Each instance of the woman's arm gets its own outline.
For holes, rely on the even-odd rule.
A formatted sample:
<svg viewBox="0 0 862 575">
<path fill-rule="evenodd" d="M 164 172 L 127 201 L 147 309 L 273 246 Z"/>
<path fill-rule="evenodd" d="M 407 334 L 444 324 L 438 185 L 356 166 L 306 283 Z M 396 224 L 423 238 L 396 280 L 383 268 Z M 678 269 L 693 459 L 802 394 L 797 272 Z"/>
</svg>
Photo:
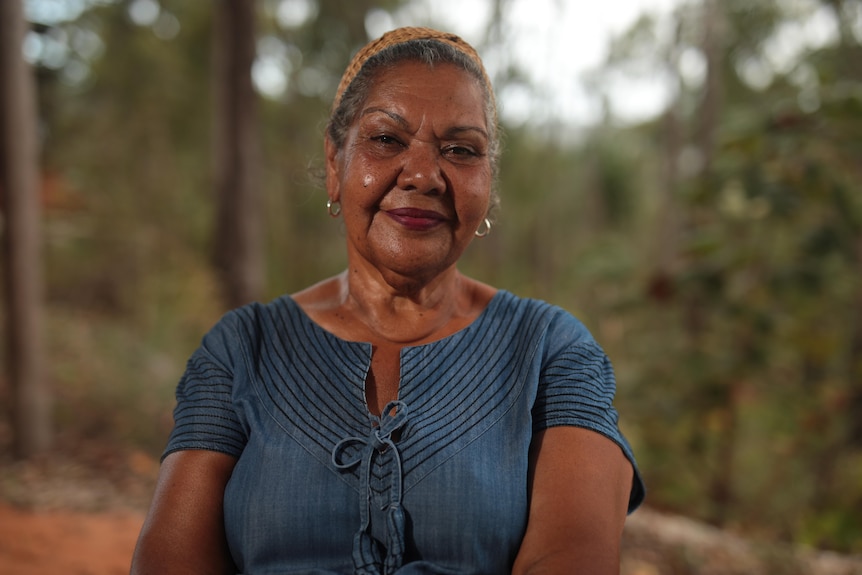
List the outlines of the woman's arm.
<svg viewBox="0 0 862 575">
<path fill-rule="evenodd" d="M 512 571 L 513 575 L 618 575 L 620 567 L 620 547 L 633 476 L 632 466 L 615 443 L 598 433 L 582 428 L 561 426 L 551 428 L 536 435 L 531 450 L 530 473 L 530 509 L 526 533 Z"/>
<path fill-rule="evenodd" d="M 218 575 L 235 573 L 226 542 L 223 518 L 223 498 L 225 488 L 237 459 L 227 455 L 210 451 L 190 450 L 174 452 L 166 457 L 161 468 L 152 504 L 138 540 L 131 565 L 131 575 Z"/>
</svg>

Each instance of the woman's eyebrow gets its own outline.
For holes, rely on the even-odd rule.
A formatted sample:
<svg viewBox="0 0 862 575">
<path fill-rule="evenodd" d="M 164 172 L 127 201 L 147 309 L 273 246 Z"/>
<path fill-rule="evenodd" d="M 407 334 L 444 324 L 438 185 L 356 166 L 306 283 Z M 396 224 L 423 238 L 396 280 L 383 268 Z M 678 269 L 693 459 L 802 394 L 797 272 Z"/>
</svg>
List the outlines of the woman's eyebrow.
<svg viewBox="0 0 862 575">
<path fill-rule="evenodd" d="M 455 126 L 447 130 L 446 135 L 447 138 L 455 137 L 461 135 L 465 132 L 473 132 L 477 133 L 487 140 L 488 134 L 483 128 L 476 126 L 468 126 Z"/>
<path fill-rule="evenodd" d="M 396 113 L 381 107 L 370 107 L 364 110 L 363 109 L 361 116 L 369 115 L 375 113 L 381 113 L 387 116 L 400 125 L 406 127 L 408 123 L 405 118 Z"/>
<path fill-rule="evenodd" d="M 361 117 L 377 113 L 381 113 L 388 117 L 401 126 L 406 128 L 408 124 L 407 120 L 403 117 L 395 112 L 381 107 L 370 107 L 362 111 Z M 466 125 L 464 126 L 454 126 L 448 129 L 445 135 L 448 138 L 457 136 L 467 132 L 475 132 L 487 139 L 488 135 L 487 131 L 481 127 L 477 126 Z"/>
</svg>

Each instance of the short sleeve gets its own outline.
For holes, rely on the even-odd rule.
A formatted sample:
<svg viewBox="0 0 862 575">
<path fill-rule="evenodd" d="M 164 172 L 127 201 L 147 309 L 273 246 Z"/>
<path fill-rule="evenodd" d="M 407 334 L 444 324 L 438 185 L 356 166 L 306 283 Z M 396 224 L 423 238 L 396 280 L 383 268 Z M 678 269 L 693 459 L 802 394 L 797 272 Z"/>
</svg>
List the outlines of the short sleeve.
<svg viewBox="0 0 862 575">
<path fill-rule="evenodd" d="M 204 338 L 201 345 L 191 356 L 176 389 L 176 406 L 173 413 L 175 423 L 162 459 L 174 451 L 189 450 L 206 450 L 224 453 L 239 458 L 246 442 L 246 434 L 233 406 L 233 385 L 235 378 L 235 364 L 242 364 L 234 358 L 240 345 L 230 315 L 221 320 Z"/>
<path fill-rule="evenodd" d="M 618 414 L 613 404 L 616 391 L 616 383 L 613 369 L 610 361 L 602 349 L 578 321 L 571 317 L 573 323 L 567 332 L 552 334 L 552 347 L 542 367 L 536 401 L 533 408 L 533 422 L 534 432 L 557 426 L 573 426 L 592 430 L 608 438 L 618 445 L 633 467 L 634 476 L 628 511 L 633 512 L 644 500 L 645 490 L 631 447 L 618 428 Z"/>
</svg>

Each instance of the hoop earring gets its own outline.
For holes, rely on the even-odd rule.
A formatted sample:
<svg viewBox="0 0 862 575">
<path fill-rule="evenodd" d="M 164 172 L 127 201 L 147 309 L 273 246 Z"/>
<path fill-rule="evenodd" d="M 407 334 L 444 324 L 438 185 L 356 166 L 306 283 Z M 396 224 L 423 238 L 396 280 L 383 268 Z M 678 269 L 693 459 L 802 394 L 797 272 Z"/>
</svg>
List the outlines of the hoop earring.
<svg viewBox="0 0 862 575">
<path fill-rule="evenodd" d="M 328 199 L 326 205 L 328 213 L 331 217 L 336 218 L 340 215 L 341 211 L 341 204 L 339 200 L 334 200 Z"/>
<path fill-rule="evenodd" d="M 483 230 L 481 223 L 479 228 L 475 232 L 475 236 L 481 238 L 486 236 L 490 233 L 492 225 L 488 218 L 485 218 L 482 223 L 485 226 Z"/>
</svg>

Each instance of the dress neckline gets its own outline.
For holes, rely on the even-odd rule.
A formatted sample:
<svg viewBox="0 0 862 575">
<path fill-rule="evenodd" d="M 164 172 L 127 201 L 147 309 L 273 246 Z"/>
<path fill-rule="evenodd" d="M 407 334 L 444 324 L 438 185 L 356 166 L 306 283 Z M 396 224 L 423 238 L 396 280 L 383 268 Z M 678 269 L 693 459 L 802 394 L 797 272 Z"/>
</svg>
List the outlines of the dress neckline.
<svg viewBox="0 0 862 575">
<path fill-rule="evenodd" d="M 409 349 L 418 349 L 428 346 L 439 345 L 467 334 L 475 329 L 479 325 L 499 306 L 503 304 L 503 300 L 513 296 L 506 290 L 498 289 L 478 315 L 469 324 L 447 336 L 420 344 L 405 345 L 401 348 L 402 352 Z M 340 345 L 350 346 L 354 345 L 371 348 L 372 343 L 365 341 L 344 339 L 322 326 L 310 317 L 306 312 L 294 299 L 291 295 L 287 294 L 282 297 L 299 316 L 302 322 L 309 326 L 312 330 L 322 334 Z"/>
</svg>

